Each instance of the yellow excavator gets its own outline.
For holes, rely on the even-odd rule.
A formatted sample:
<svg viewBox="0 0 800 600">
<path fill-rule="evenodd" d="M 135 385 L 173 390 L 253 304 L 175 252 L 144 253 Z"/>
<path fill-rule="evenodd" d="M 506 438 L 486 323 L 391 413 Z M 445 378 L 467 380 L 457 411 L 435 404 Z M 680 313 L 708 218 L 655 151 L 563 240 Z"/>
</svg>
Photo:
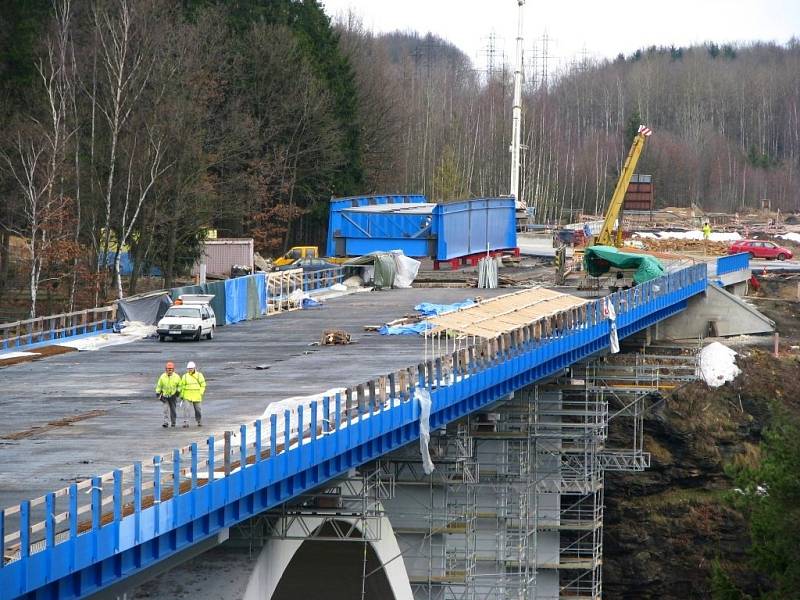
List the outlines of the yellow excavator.
<svg viewBox="0 0 800 600">
<path fill-rule="evenodd" d="M 598 235 L 588 242 L 586 246 L 597 245 L 603 245 L 619 247 L 623 245 L 622 208 L 626 192 L 647 138 L 652 134 L 652 130 L 641 124 L 634 139 L 622 169 L 621 173 L 605 215 L 602 227 Z M 617 224 L 616 232 L 614 229 Z"/>
</svg>

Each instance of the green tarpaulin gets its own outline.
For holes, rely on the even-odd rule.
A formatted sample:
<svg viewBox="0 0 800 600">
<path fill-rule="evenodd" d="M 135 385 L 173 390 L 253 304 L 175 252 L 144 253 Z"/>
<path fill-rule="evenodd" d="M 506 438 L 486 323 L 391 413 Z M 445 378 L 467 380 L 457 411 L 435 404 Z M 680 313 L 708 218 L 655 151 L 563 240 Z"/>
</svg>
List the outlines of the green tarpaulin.
<svg viewBox="0 0 800 600">
<path fill-rule="evenodd" d="M 585 249 L 584 260 L 584 268 L 591 276 L 598 277 L 608 272 L 612 267 L 629 270 L 636 269 L 633 278 L 634 282 L 639 284 L 661 276 L 665 271 L 664 267 L 655 257 L 645 254 L 625 253 L 616 248 L 607 246 L 592 246 Z"/>
<path fill-rule="evenodd" d="M 344 266 L 374 265 L 374 269 L 373 284 L 376 289 L 389 289 L 393 287 L 396 273 L 396 265 L 392 253 L 374 252 L 363 256 L 352 259 L 346 262 Z"/>
</svg>

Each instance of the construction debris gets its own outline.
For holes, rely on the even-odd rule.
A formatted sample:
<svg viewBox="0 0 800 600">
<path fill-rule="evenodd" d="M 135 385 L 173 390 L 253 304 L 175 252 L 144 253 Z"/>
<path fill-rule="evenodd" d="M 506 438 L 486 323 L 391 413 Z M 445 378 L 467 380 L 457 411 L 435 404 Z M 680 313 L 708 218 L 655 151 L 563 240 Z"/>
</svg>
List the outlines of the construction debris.
<svg viewBox="0 0 800 600">
<path fill-rule="evenodd" d="M 349 333 L 343 330 L 336 329 L 332 330 L 325 330 L 322 335 L 320 343 L 322 345 L 346 345 L 351 343 L 351 337 Z"/>
</svg>

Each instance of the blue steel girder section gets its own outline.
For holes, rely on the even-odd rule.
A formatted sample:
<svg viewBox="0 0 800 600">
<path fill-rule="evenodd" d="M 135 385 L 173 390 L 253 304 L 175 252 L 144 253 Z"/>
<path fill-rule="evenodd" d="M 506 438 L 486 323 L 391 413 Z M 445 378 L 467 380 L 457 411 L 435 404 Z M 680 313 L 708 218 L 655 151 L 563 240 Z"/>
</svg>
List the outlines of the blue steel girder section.
<svg viewBox="0 0 800 600">
<path fill-rule="evenodd" d="M 193 451 L 191 487 L 164 499 L 158 483 L 154 493 L 162 501 L 143 508 L 141 492 L 136 495 L 132 514 L 125 514 L 116 498 L 111 520 L 103 524 L 99 477 L 93 485 L 92 517 L 87 530 L 78 534 L 77 519 L 71 517 L 69 536 L 55 544 L 51 523 L 43 549 L 32 553 L 27 546 L 29 503 L 22 504 L 23 542 L 19 558 L 0 567 L 0 598 L 79 598 L 95 593 L 218 533 L 221 529 L 229 527 L 313 489 L 351 469 L 418 439 L 420 410 L 418 402 L 392 397 L 388 407 L 363 414 L 341 411 L 340 398 L 335 397 L 335 431 L 293 440 L 277 438 L 275 419 L 271 420 L 268 441 L 271 456 L 264 458 L 259 441 L 249 463 L 246 443 L 241 443 L 243 469 L 237 468 L 225 476 L 218 476 L 212 461 L 208 468 L 209 479 L 198 480 L 196 455 Z M 575 362 L 608 348 L 610 323 L 607 319 L 591 319 L 589 323 L 578 324 L 556 336 L 503 349 L 496 356 L 478 359 L 468 370 L 453 379 L 439 378 L 432 387 L 431 427 L 438 428 L 492 403 L 517 390 L 555 374 Z M 619 337 L 627 336 L 685 308 L 688 298 L 704 291 L 707 283 L 704 264 L 656 280 L 614 296 Z M 309 431 L 317 432 L 317 412 L 315 406 L 309 418 Z M 602 312 L 602 300 L 590 304 L 590 311 Z M 141 491 L 141 467 L 137 466 L 137 486 Z M 281 443 L 290 450 L 278 452 Z M 213 457 L 214 440 L 209 439 Z M 303 431 L 301 411 L 299 429 Z"/>
</svg>

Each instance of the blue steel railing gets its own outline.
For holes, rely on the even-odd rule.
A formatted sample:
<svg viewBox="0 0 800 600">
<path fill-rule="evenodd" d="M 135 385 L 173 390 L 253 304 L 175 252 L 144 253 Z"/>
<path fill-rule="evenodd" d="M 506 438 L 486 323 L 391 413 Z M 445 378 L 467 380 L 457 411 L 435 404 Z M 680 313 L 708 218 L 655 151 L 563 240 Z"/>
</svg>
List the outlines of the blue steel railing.
<svg viewBox="0 0 800 600">
<path fill-rule="evenodd" d="M 746 252 L 720 257 L 718 257 L 716 264 L 716 274 L 717 276 L 733 272 L 749 269 L 750 267 L 750 254 Z"/>
<path fill-rule="evenodd" d="M 46 316 L 9 323 L 0 324 L 0 352 L 11 350 L 17 350 L 112 330 L 116 310 L 115 306 L 108 306 L 67 313 Z"/>
<path fill-rule="evenodd" d="M 75 598 L 91 594 L 244 520 L 418 438 L 420 407 L 414 399 L 417 386 L 432 391 L 431 428 L 438 428 L 608 347 L 610 327 L 606 302 L 615 304 L 619 336 L 625 337 L 685 308 L 688 298 L 706 290 L 706 264 L 699 264 L 524 326 L 515 331 L 346 390 L 343 394 L 306 402 L 268 420 L 240 426 L 237 438 L 226 431 L 222 444 L 212 435 L 202 447 L 195 443 L 154 459 L 151 464 L 138 463 L 0 511 L 0 577 L 0 597 Z"/>
</svg>

